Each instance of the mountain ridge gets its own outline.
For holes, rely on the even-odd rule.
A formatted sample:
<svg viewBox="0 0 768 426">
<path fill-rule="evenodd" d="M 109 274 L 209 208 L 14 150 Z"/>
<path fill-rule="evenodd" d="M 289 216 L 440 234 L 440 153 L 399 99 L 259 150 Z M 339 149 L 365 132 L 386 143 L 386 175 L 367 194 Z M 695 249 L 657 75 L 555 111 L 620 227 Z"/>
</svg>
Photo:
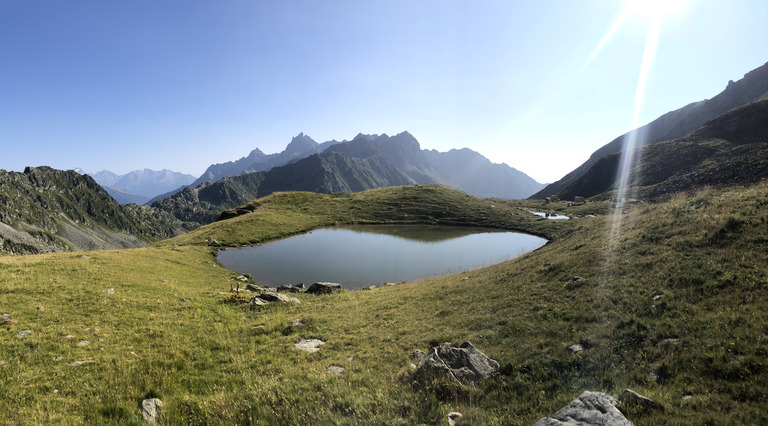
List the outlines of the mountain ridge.
<svg viewBox="0 0 768 426">
<path fill-rule="evenodd" d="M 23 173 L 0 170 L 0 252 L 22 254 L 65 251 L 140 247 L 153 240 L 178 235 L 182 230 L 182 224 L 162 211 L 120 206 L 90 175 L 82 175 L 73 170 L 63 171 L 44 166 L 26 168 Z"/>
<path fill-rule="evenodd" d="M 494 164 L 480 154 L 466 148 L 445 154 L 434 151 L 422 150 L 416 138 L 406 131 L 393 136 L 359 134 L 350 141 L 335 142 L 321 152 L 266 171 L 225 177 L 215 182 L 202 182 L 198 187 L 185 189 L 153 202 L 153 206 L 169 212 L 182 221 L 202 224 L 211 222 L 223 211 L 275 192 L 299 190 L 328 193 L 350 193 L 379 187 L 415 184 L 442 184 L 470 193 L 482 190 L 482 195 L 504 198 L 524 198 L 543 185 L 524 174 L 504 164 Z M 314 145 L 301 134 L 292 140 L 303 144 L 294 152 L 306 152 L 305 146 L 319 147 L 323 144 Z M 466 158 L 471 158 L 474 171 L 456 164 L 471 162 Z M 439 171 L 431 162 L 436 162 Z"/>
<path fill-rule="evenodd" d="M 706 123 L 700 128 L 681 138 L 636 148 L 635 161 L 625 183 L 637 197 L 654 199 L 683 191 L 688 191 L 705 186 L 750 185 L 768 177 L 768 100 L 762 100 L 733 109 Z M 564 199 L 572 199 L 576 196 L 605 198 L 612 197 L 619 183 L 616 178 L 622 153 L 615 153 L 601 157 L 585 174 L 558 194 Z"/>
<path fill-rule="evenodd" d="M 601 157 L 623 151 L 623 142 L 634 132 L 640 146 L 657 143 L 667 140 L 680 138 L 698 129 L 707 122 L 726 112 L 743 105 L 762 100 L 768 99 L 768 62 L 763 65 L 746 73 L 739 81 L 729 81 L 725 89 L 712 98 L 691 103 L 681 108 L 666 113 L 647 124 L 620 136 L 593 152 L 587 161 L 567 174 L 562 178 L 534 194 L 529 198 L 543 198 L 550 195 L 559 193 L 582 177 Z"/>
</svg>

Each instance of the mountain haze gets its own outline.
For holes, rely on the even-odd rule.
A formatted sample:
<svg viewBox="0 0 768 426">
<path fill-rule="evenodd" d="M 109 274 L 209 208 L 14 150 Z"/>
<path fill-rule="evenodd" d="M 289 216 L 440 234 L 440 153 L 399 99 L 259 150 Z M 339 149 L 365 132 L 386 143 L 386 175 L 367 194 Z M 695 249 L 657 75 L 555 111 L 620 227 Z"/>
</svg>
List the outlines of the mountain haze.
<svg viewBox="0 0 768 426">
<path fill-rule="evenodd" d="M 743 105 L 762 100 L 768 99 L 768 62 L 762 66 L 745 74 L 743 78 L 735 82 L 731 81 L 723 91 L 711 99 L 692 103 L 674 111 L 665 114 L 648 124 L 636 129 L 638 146 L 646 145 L 674 139 L 680 138 L 699 128 L 709 121 L 728 111 Z M 586 162 L 556 182 L 533 194 L 530 198 L 543 198 L 550 195 L 559 193 L 574 183 L 583 176 L 604 156 L 621 152 L 625 139 L 633 132 L 629 132 L 615 139 L 594 152 Z"/>
<path fill-rule="evenodd" d="M 194 176 L 168 170 L 155 171 L 147 169 L 133 171 L 123 175 L 118 175 L 110 171 L 105 170 L 92 174 L 93 179 L 103 187 L 121 204 L 127 204 L 132 202 L 142 204 L 156 196 L 189 184 L 195 180 Z"/>
</svg>

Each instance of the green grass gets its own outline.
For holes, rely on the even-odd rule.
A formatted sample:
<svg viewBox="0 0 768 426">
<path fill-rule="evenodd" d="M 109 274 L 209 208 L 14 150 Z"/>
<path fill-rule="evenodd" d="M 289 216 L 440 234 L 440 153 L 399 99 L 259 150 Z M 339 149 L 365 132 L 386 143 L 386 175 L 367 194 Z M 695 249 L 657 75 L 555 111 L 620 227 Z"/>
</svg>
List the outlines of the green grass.
<svg viewBox="0 0 768 426">
<path fill-rule="evenodd" d="M 143 249 L 0 258 L 0 313 L 9 313 L 19 322 L 4 325 L 0 341 L 0 423 L 116 424 L 142 423 L 138 403 L 149 394 L 163 399 L 170 424 L 443 424 L 448 411 L 462 411 L 468 424 L 530 424 L 564 406 L 586 389 L 616 394 L 628 387 L 665 405 L 665 412 L 626 412 L 635 424 L 756 424 L 768 422 L 768 284 L 768 185 L 745 188 L 708 190 L 656 204 L 634 206 L 622 215 L 621 231 L 612 238 L 614 216 L 609 203 L 543 205 L 540 201 L 478 200 L 442 187 L 422 186 L 383 189 L 348 195 L 278 193 L 239 209 L 240 215 Z M 241 305 L 226 303 L 233 273 L 215 263 L 215 247 L 254 244 L 337 223 L 440 223 L 522 230 L 552 239 L 551 243 L 518 259 L 471 272 L 390 287 L 325 296 L 299 295 L 301 305 L 269 306 L 254 312 Z M 501 374 L 474 389 L 438 382 L 419 384 L 412 382 L 408 354 L 446 341 L 458 344 L 466 340 L 501 363 Z M 545 208 L 567 214 L 598 216 L 564 221 L 543 220 L 527 212 Z M 292 347 L 301 338 L 320 338 L 328 344 L 312 355 Z M 347 369 L 337 377 L 325 373 L 331 364 Z M 573 355 L 566 348 L 580 342 L 587 350 Z M 16 332 L 29 329 L 33 334 L 18 340 Z M 70 361 L 94 361 L 71 368 Z M 290 326 L 292 319 L 301 319 L 304 326 Z"/>
</svg>

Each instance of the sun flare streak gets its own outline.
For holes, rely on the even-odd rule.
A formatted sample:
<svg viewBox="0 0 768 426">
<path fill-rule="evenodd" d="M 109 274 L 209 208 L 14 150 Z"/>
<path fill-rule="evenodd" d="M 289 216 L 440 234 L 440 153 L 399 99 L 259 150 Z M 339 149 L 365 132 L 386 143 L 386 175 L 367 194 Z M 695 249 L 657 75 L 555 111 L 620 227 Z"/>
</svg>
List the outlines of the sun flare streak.
<svg viewBox="0 0 768 426">
<path fill-rule="evenodd" d="M 637 86 L 635 91 L 631 124 L 632 131 L 624 138 L 620 162 L 616 178 L 617 185 L 616 198 L 616 206 L 612 220 L 610 242 L 616 242 L 620 231 L 625 202 L 628 196 L 628 192 L 632 171 L 640 162 L 641 151 L 637 148 L 643 145 L 643 141 L 639 140 L 642 135 L 638 130 L 640 113 L 643 107 L 650 71 L 656 55 L 661 27 L 661 16 L 656 16 L 650 22 L 640 68 Z"/>
</svg>

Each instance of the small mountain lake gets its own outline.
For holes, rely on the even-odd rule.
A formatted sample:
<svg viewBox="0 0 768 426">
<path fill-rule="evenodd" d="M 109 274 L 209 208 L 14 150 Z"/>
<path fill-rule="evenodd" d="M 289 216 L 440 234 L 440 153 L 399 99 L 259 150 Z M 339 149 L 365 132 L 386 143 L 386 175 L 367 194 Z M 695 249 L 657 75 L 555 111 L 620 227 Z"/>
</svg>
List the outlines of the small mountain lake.
<svg viewBox="0 0 768 426">
<path fill-rule="evenodd" d="M 327 281 L 341 283 L 346 289 L 354 289 L 391 282 L 411 281 L 434 276 L 453 274 L 502 262 L 539 248 L 546 243 L 545 239 L 527 234 L 478 228 L 428 225 L 362 225 L 356 226 L 326 228 L 257 246 L 219 251 L 218 260 L 225 268 L 252 275 L 256 284 L 271 286 Z"/>
</svg>

